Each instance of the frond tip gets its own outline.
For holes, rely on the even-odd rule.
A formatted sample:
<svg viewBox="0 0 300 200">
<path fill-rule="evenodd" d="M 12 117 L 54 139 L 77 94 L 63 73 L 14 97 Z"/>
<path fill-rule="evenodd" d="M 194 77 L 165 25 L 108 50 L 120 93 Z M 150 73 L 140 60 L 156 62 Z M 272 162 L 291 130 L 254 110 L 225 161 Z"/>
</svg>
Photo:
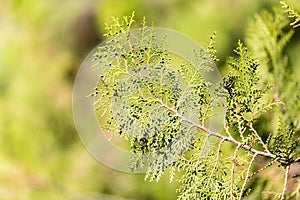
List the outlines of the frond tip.
<svg viewBox="0 0 300 200">
<path fill-rule="evenodd" d="M 281 4 L 283 9 L 284 9 L 284 12 L 287 13 L 289 18 L 293 19 L 293 21 L 290 25 L 294 28 L 300 27 L 300 15 L 295 11 L 294 7 L 289 5 L 284 1 L 280 1 Z"/>
</svg>

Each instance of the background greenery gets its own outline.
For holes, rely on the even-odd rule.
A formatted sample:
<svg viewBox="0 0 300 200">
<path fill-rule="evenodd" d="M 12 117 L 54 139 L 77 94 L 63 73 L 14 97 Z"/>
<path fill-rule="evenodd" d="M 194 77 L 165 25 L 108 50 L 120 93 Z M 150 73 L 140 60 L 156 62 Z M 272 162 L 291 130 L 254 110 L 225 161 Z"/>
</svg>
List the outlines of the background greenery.
<svg viewBox="0 0 300 200">
<path fill-rule="evenodd" d="M 143 175 L 126 174 L 109 168 L 96 161 L 88 153 L 80 142 L 73 124 L 71 104 L 72 104 L 72 85 L 77 71 L 81 63 L 89 51 L 103 39 L 104 23 L 110 21 L 111 16 L 117 16 L 130 15 L 134 9 L 138 20 L 145 16 L 150 21 L 154 21 L 156 26 L 170 28 L 186 34 L 202 44 L 208 41 L 209 36 L 217 30 L 217 49 L 220 60 L 217 64 L 222 72 L 227 56 L 232 55 L 232 50 L 238 38 L 244 39 L 246 23 L 253 14 L 265 8 L 269 9 L 279 2 L 270 0 L 128 0 L 104 0 L 100 1 L 92 0 L 81 1 L 67 0 L 63 1 L 53 0 L 0 0 L 0 179 L 0 199 L 106 199 L 110 200 L 125 199 L 176 199 L 176 183 L 168 184 L 168 177 L 164 177 L 158 184 L 143 182 Z M 300 65 L 299 49 L 299 33 L 296 33 L 289 50 L 292 62 Z M 268 188 L 271 183 L 263 179 L 254 183 Z M 268 179 L 275 174 L 270 170 L 264 173 Z M 299 70 L 295 72 L 295 77 L 300 76 Z"/>
</svg>

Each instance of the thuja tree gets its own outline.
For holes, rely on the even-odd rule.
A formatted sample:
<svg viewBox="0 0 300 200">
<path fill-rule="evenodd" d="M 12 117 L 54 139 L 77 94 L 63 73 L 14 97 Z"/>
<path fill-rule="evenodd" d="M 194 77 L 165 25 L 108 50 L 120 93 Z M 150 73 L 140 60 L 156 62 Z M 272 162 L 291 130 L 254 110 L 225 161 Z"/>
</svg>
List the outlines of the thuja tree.
<svg viewBox="0 0 300 200">
<path fill-rule="evenodd" d="M 231 58 L 229 56 L 227 65 L 229 72 L 217 86 L 203 77 L 203 73 L 212 70 L 211 65 L 218 60 L 215 54 L 214 44 L 216 38 L 214 33 L 206 48 L 195 50 L 192 58 L 184 59 L 177 56 L 167 50 L 168 43 L 163 39 L 158 41 L 154 26 L 148 26 L 144 18 L 140 28 L 130 32 L 135 23 L 133 15 L 121 19 L 113 18 L 113 25 L 106 25 L 106 43 L 100 47 L 94 55 L 95 68 L 101 66 L 98 83 L 92 96 L 95 96 L 95 106 L 102 129 L 107 132 L 119 136 L 128 142 L 132 156 L 132 171 L 141 168 L 147 169 L 145 179 L 151 181 L 158 181 L 167 170 L 171 181 L 175 180 L 179 182 L 178 199 L 242 199 L 251 193 L 251 189 L 256 186 L 250 183 L 251 179 L 273 165 L 277 165 L 286 171 L 282 175 L 283 184 L 281 191 L 264 191 L 272 198 L 300 198 L 299 193 L 300 184 L 286 192 L 289 179 L 297 179 L 297 175 L 290 176 L 290 169 L 300 161 L 299 146 L 299 135 L 300 127 L 299 118 L 300 104 L 298 80 L 292 77 L 292 68 L 285 50 L 300 22 L 299 14 L 285 2 L 281 2 L 281 7 L 258 14 L 250 21 L 247 30 L 246 45 L 239 40 Z M 224 130 L 216 131 L 210 129 L 209 122 L 213 123 L 212 119 L 218 107 L 224 110 L 222 122 Z M 255 165 L 263 159 L 269 161 L 258 169 Z"/>
</svg>

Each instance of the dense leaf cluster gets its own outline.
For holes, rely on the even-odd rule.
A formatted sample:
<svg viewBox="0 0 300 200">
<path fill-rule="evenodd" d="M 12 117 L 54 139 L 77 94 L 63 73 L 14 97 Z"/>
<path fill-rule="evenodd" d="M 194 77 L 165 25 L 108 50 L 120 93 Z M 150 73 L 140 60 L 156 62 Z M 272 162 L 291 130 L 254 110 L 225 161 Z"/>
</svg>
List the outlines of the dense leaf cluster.
<svg viewBox="0 0 300 200">
<path fill-rule="evenodd" d="M 291 74 L 285 48 L 295 31 L 288 27 L 289 23 L 283 11 L 275 8 L 274 12 L 264 11 L 249 22 L 246 41 L 249 47 L 248 49 L 240 40 L 234 52 L 236 55 L 229 58 L 227 65 L 230 71 L 223 79 L 222 87 L 217 89 L 216 96 L 210 92 L 214 85 L 203 78 L 203 72 L 212 70 L 209 65 L 217 60 L 214 47 L 215 33 L 211 38 L 210 44 L 204 49 L 194 50 L 194 58 L 181 58 L 169 52 L 165 40 L 158 39 L 154 27 L 148 27 L 144 18 L 142 28 L 129 31 L 134 21 L 133 16 L 125 17 L 121 20 L 114 18 L 114 25 L 107 26 L 108 38 L 103 46 L 99 47 L 94 56 L 94 68 L 99 74 L 99 82 L 92 94 L 95 98 L 95 107 L 98 112 L 98 118 L 103 130 L 111 134 L 116 134 L 128 141 L 132 155 L 132 170 L 139 168 L 146 169 L 146 179 L 157 182 L 166 171 L 170 170 L 170 181 L 177 180 L 180 184 L 178 191 L 178 199 L 241 199 L 250 192 L 251 186 L 247 187 L 248 179 L 255 174 L 277 162 L 285 168 L 286 173 L 283 190 L 278 196 L 283 200 L 286 195 L 287 180 L 290 167 L 297 160 L 299 125 L 298 117 L 300 106 L 299 93 L 290 98 L 291 93 L 297 93 L 299 88 L 296 82 L 286 85 L 285 81 L 290 79 Z M 220 133 L 211 132 L 207 127 L 207 121 L 214 115 L 213 111 L 216 106 L 224 106 L 226 110 L 224 121 L 224 132 Z M 273 116 L 271 123 L 276 123 L 280 121 L 278 128 L 270 133 L 268 140 L 255 129 L 255 123 L 260 119 L 266 117 L 266 113 Z M 258 156 L 262 156 L 272 160 L 271 164 L 267 165 L 261 169 L 252 169 Z M 283 7 L 289 15 L 297 18 L 296 12 L 292 15 L 292 8 L 283 3 Z M 222 99 L 223 104 L 214 104 L 217 98 Z M 220 140 L 211 144 L 212 137 L 216 137 Z M 174 174 L 179 170 L 179 178 Z M 297 26 L 297 19 L 292 25 Z M 262 77 L 262 72 L 268 75 Z"/>
</svg>

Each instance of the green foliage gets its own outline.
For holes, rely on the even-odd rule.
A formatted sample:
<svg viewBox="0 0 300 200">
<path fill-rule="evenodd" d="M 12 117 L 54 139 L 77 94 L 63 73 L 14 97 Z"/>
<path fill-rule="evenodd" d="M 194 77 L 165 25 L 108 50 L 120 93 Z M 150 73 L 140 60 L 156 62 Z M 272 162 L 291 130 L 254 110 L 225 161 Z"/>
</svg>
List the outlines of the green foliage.
<svg viewBox="0 0 300 200">
<path fill-rule="evenodd" d="M 204 123 L 208 117 L 210 97 L 208 93 L 209 84 L 204 81 L 201 74 L 201 70 L 211 70 L 207 65 L 214 59 L 213 54 L 209 54 L 208 51 L 213 52 L 211 44 L 208 48 L 207 52 L 202 50 L 196 50 L 195 54 L 203 57 L 199 57 L 191 62 L 196 63 L 202 61 L 196 67 L 175 57 L 165 50 L 165 43 L 158 44 L 155 33 L 152 28 L 148 28 L 144 21 L 143 26 L 139 31 L 141 38 L 129 35 L 129 33 L 123 32 L 120 27 L 121 33 L 114 38 L 107 41 L 107 45 L 100 47 L 95 55 L 96 63 L 101 63 L 99 69 L 105 69 L 101 75 L 99 83 L 93 95 L 96 95 L 97 100 L 95 104 L 96 108 L 102 112 L 100 118 L 106 121 L 101 127 L 114 134 L 118 134 L 128 140 L 133 153 L 135 153 L 133 160 L 137 160 L 133 164 L 132 169 L 144 166 L 143 159 L 149 159 L 153 161 L 148 163 L 149 171 L 147 176 L 150 181 L 159 179 L 162 171 L 175 162 L 193 145 L 194 141 L 195 129 L 187 122 L 181 119 L 178 115 L 191 115 L 188 117 L 196 118 Z M 128 39 L 125 43 L 121 43 L 124 35 Z M 205 57 L 209 61 L 203 62 Z M 128 44 L 129 50 L 125 50 Z M 176 58 L 176 62 L 171 61 Z M 134 47 L 140 47 L 138 50 Z"/>
<path fill-rule="evenodd" d="M 112 17 L 112 23 L 111 25 L 105 24 L 105 29 L 107 32 L 108 33 L 104 34 L 105 37 L 114 36 L 120 33 L 130 30 L 132 25 L 134 22 L 134 11 L 131 16 L 125 16 L 124 15 L 123 20 L 120 21 L 118 18 Z"/>
<path fill-rule="evenodd" d="M 69 1 L 5 0 L 0 2 L 0 19 L 1 29 L 0 34 L 2 39 L 0 43 L 0 161 L 0 200 L 29 200 L 50 199 L 59 200 L 82 199 L 150 199 L 163 199 L 167 196 L 172 199 L 176 196 L 170 192 L 164 190 L 168 185 L 168 180 L 161 180 L 160 184 L 149 185 L 144 182 L 141 176 L 134 176 L 110 170 L 91 157 L 83 146 L 78 137 L 74 125 L 71 102 L 72 98 L 72 87 L 76 71 L 88 50 L 81 47 L 87 43 L 83 38 L 85 33 L 90 32 L 89 23 L 83 20 L 93 12 L 89 7 L 91 2 Z M 75 45 L 80 42 L 80 46 Z"/>
<path fill-rule="evenodd" d="M 287 56 L 283 55 L 284 49 L 295 31 L 288 29 L 288 21 L 284 14 L 282 10 L 278 8 L 274 8 L 273 12 L 265 11 L 255 15 L 254 19 L 250 20 L 247 30 L 247 36 L 246 40 L 248 45 L 252 52 L 254 52 L 259 61 L 264 67 L 263 69 L 265 73 L 272 74 L 264 78 L 273 77 L 268 81 L 274 82 L 279 93 L 283 90 L 284 86 L 284 79 L 285 73 L 287 69 L 288 61 Z"/>
<path fill-rule="evenodd" d="M 288 5 L 285 1 L 280 1 L 281 4 L 283 9 L 284 9 L 284 12 L 288 14 L 288 17 L 294 20 L 294 21 L 290 23 L 291 26 L 295 28 L 299 27 L 300 25 L 300 16 L 295 10 L 293 7 L 293 6 Z"/>
<path fill-rule="evenodd" d="M 272 101 L 265 103 L 262 99 L 270 88 L 271 87 L 267 85 L 263 87 L 260 79 L 259 74 L 258 68 L 259 64 L 258 62 L 243 44 L 239 41 L 238 46 L 234 51 L 238 57 L 230 57 L 228 63 L 228 67 L 231 69 L 229 74 L 223 78 L 223 82 L 227 104 L 227 111 L 226 115 L 227 122 L 230 127 L 233 127 L 237 130 L 241 137 L 243 142 L 249 142 L 255 139 L 249 136 L 248 141 L 244 138 L 244 134 L 246 131 L 246 127 L 253 123 L 255 119 L 257 119 L 261 113 L 265 112 L 269 109 L 274 105 L 276 105 L 276 102 Z"/>
<path fill-rule="evenodd" d="M 273 9 L 273 12 L 263 11 L 260 15 L 256 15 L 254 19 L 249 22 L 247 39 L 246 39 L 251 49 L 259 59 L 263 67 L 262 69 L 269 69 L 265 72 L 269 75 L 263 77 L 264 80 L 273 83 L 272 97 L 273 96 L 274 101 L 284 103 L 279 106 L 279 113 L 275 110 L 271 113 L 283 117 L 286 124 L 290 124 L 294 127 L 295 131 L 299 131 L 299 105 L 300 101 L 299 96 L 299 81 L 294 79 L 294 73 L 295 69 L 288 60 L 288 56 L 286 54 L 286 47 L 294 33 L 294 30 L 289 27 L 289 22 L 282 10 L 277 9 Z M 276 129 L 273 129 L 275 135 Z"/>
<path fill-rule="evenodd" d="M 272 137 L 270 142 L 269 143 L 270 147 L 270 151 L 276 155 L 277 157 L 286 158 L 287 160 L 280 161 L 281 165 L 286 166 L 289 164 L 296 155 L 296 149 L 299 143 L 299 138 L 295 138 L 295 131 L 294 126 L 285 124 L 281 118 L 280 123 L 280 124 L 278 128 L 278 132 L 276 136 Z"/>
<path fill-rule="evenodd" d="M 230 199 L 230 181 L 226 178 L 229 170 L 228 161 L 224 161 L 220 156 L 220 154 L 216 154 L 213 152 L 209 153 L 207 156 L 199 158 L 199 153 L 195 152 L 190 160 L 184 160 L 178 167 L 185 172 L 179 180 L 180 186 L 177 191 L 181 194 L 178 197 L 178 199 Z M 236 196 L 238 193 L 238 188 L 234 188 L 234 192 Z"/>
<path fill-rule="evenodd" d="M 271 166 L 275 163 L 279 163 L 285 170 L 283 189 L 280 193 L 269 191 L 282 199 L 286 197 L 288 175 L 291 166 L 300 159 L 297 158 L 298 146 L 297 132 L 299 125 L 297 117 L 300 103 L 297 95 L 290 99 L 287 94 L 298 91 L 297 83 L 286 84 L 286 81 L 291 79 L 291 68 L 285 50 L 294 32 L 288 25 L 288 19 L 284 16 L 284 12 L 278 8 L 274 8 L 273 12 L 264 11 L 249 22 L 246 39 L 249 49 L 239 40 L 235 51 L 235 56 L 229 57 L 227 65 L 230 71 L 223 79 L 223 86 L 217 90 L 217 98 L 225 98 L 223 104 L 226 108 L 224 124 L 225 133 L 215 133 L 206 128 L 208 119 L 213 115 L 214 99 L 209 92 L 213 85 L 202 77 L 202 72 L 211 70 L 209 64 L 217 60 L 214 47 L 215 39 L 215 34 L 211 37 L 211 41 L 206 49 L 195 50 L 192 60 L 185 61 L 167 51 L 167 43 L 163 40 L 158 40 L 155 29 L 147 26 L 145 19 L 142 24 L 142 28 L 136 30 L 135 35 L 128 31 L 134 22 L 133 16 L 123 18 L 123 22 L 113 18 L 114 24 L 107 27 L 108 33 L 104 36 L 115 36 L 106 40 L 106 44 L 100 47 L 94 56 L 95 62 L 94 68 L 99 70 L 99 82 L 92 95 L 96 97 L 95 105 L 102 128 L 108 132 L 119 135 L 129 142 L 132 155 L 132 170 L 143 168 L 147 170 L 145 179 L 150 181 L 159 181 L 166 170 L 170 170 L 170 181 L 176 180 L 181 184 L 177 190 L 179 199 L 241 199 L 247 195 L 251 195 L 251 187 L 247 187 L 248 182 L 254 175 Z M 274 117 L 273 121 L 279 121 L 279 116 L 283 116 L 276 131 L 271 133 L 268 140 L 256 129 L 254 124 L 266 115 L 264 113 L 271 113 Z M 258 170 L 253 167 L 257 161 L 257 156 L 261 156 L 274 161 Z M 220 140 L 216 146 L 206 147 L 212 137 Z M 179 178 L 175 175 L 179 170 Z M 268 76 L 263 76 L 263 72 Z"/>
</svg>

